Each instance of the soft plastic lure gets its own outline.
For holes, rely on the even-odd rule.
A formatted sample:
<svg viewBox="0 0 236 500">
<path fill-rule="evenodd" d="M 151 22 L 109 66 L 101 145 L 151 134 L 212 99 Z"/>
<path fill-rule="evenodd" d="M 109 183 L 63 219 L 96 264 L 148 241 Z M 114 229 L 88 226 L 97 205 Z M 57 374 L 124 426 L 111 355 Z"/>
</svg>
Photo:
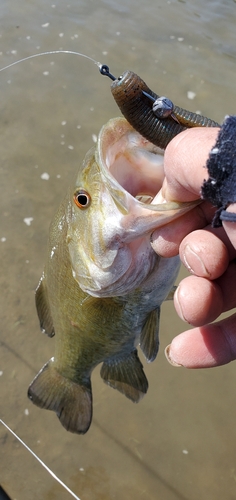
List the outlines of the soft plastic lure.
<svg viewBox="0 0 236 500">
<path fill-rule="evenodd" d="M 164 149 L 174 136 L 187 128 L 196 127 L 219 127 L 218 123 L 199 114 L 191 112 L 173 104 L 171 100 L 165 97 L 161 97 L 154 93 L 138 75 L 129 70 L 125 72 L 118 78 L 114 77 L 110 72 L 108 66 L 100 64 L 99 68 L 102 75 L 107 76 L 112 80 L 111 91 L 114 98 L 123 115 L 132 126 L 136 130 L 147 139 L 154 144 Z"/>
</svg>

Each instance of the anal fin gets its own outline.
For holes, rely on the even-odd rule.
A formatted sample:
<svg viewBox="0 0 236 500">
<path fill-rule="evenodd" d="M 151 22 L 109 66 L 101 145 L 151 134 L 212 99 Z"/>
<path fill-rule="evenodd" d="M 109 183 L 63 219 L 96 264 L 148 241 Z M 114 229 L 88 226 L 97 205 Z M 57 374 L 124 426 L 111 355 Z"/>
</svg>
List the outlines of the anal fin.
<svg viewBox="0 0 236 500">
<path fill-rule="evenodd" d="M 160 310 L 160 306 L 158 308 L 149 313 L 148 317 L 145 323 L 140 336 L 140 347 L 148 362 L 152 362 L 156 358 L 159 348 L 159 330 Z"/>
<path fill-rule="evenodd" d="M 46 288 L 44 273 L 39 282 L 36 292 L 35 298 L 37 311 L 40 323 L 40 329 L 50 337 L 54 336 L 55 332 L 54 333 L 53 321 L 51 315 L 49 302 L 48 298 L 47 287 Z"/>
<path fill-rule="evenodd" d="M 148 382 L 144 372 L 142 364 L 138 357 L 136 348 L 130 355 L 124 358 L 112 358 L 104 362 L 100 373 L 103 380 L 110 386 L 123 394 L 128 398 L 137 403 L 146 393 L 148 389 Z"/>
<path fill-rule="evenodd" d="M 28 391 L 28 397 L 34 404 L 42 408 L 55 411 L 62 425 L 69 431 L 75 433 L 82 434 L 86 433 L 90 426 L 92 418 L 92 398 L 91 383 L 89 378 L 85 383 L 80 385 L 61 375 L 53 365 L 54 362 L 53 357 L 40 371 L 30 385 Z"/>
</svg>

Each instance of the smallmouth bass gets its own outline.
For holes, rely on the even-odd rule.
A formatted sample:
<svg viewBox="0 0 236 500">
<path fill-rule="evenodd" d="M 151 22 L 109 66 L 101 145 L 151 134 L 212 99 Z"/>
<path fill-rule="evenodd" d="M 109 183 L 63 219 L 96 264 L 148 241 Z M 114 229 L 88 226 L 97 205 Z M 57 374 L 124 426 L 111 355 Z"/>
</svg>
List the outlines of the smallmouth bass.
<svg viewBox="0 0 236 500">
<path fill-rule="evenodd" d="M 148 362 L 156 359 L 159 343 L 158 337 L 160 306 L 171 292 L 179 269 L 179 256 L 164 260 L 155 253 L 149 244 L 152 231 L 187 212 L 198 202 L 184 203 L 166 203 L 159 192 L 163 181 L 162 161 L 158 148 L 144 138 L 123 118 L 116 118 L 111 120 L 101 129 L 96 147 L 89 151 L 80 167 L 74 188 L 69 190 L 51 224 L 45 269 L 36 291 L 36 303 L 41 329 L 50 337 L 55 334 L 55 355 L 41 370 L 29 386 L 28 397 L 39 407 L 55 411 L 63 426 L 71 432 L 86 433 L 92 421 L 92 402 L 91 373 L 98 364 L 102 363 L 101 376 L 104 381 L 134 402 L 138 402 L 148 390 L 148 383 L 136 350 L 139 343 Z"/>
</svg>

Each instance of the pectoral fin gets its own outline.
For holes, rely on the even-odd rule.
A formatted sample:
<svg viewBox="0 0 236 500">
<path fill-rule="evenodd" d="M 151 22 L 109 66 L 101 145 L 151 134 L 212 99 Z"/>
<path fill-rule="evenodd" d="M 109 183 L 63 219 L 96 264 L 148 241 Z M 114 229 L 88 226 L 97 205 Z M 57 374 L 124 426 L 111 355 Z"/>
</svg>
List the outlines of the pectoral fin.
<svg viewBox="0 0 236 500">
<path fill-rule="evenodd" d="M 37 311 L 40 323 L 40 327 L 42 331 L 48 335 L 50 337 L 54 336 L 55 332 L 54 333 L 53 321 L 51 315 L 49 302 L 48 298 L 47 287 L 46 287 L 44 275 L 43 275 L 40 281 L 36 290 L 36 294 L 35 298 Z"/>
<path fill-rule="evenodd" d="M 61 423 L 68 431 L 80 434 L 86 433 L 90 426 L 92 418 L 92 400 L 91 383 L 89 379 L 82 385 L 77 384 L 60 374 L 53 365 L 54 362 L 53 357 L 41 370 L 30 385 L 28 391 L 28 396 L 35 405 L 50 410 L 55 411 Z"/>
<path fill-rule="evenodd" d="M 177 287 L 178 286 L 173 286 L 165 300 L 167 301 L 169 300 L 173 300 L 175 291 L 176 291 Z"/>
<path fill-rule="evenodd" d="M 150 313 L 147 319 L 140 336 L 140 347 L 148 362 L 152 362 L 156 358 L 159 348 L 159 328 L 160 312 L 160 308 L 157 308 Z"/>
<path fill-rule="evenodd" d="M 115 359 L 113 358 L 104 362 L 102 366 L 100 374 L 104 381 L 110 386 L 119 391 L 134 402 L 138 402 L 148 390 L 148 383 L 136 350 L 134 350 L 128 357 Z"/>
</svg>

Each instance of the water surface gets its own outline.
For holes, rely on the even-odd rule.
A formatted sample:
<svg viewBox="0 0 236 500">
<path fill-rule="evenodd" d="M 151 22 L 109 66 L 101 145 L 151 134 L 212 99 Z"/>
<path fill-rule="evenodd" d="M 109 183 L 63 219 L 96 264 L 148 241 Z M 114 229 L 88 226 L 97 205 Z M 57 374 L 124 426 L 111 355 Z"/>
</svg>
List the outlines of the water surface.
<svg viewBox="0 0 236 500">
<path fill-rule="evenodd" d="M 71 435 L 62 428 L 54 413 L 41 410 L 33 406 L 27 398 L 27 388 L 33 377 L 54 352 L 54 341 L 40 333 L 34 302 L 34 291 L 43 269 L 49 223 L 67 187 L 74 179 L 78 166 L 104 123 L 119 113 L 110 93 L 110 81 L 101 76 L 93 63 L 73 55 L 52 55 L 27 61 L 0 73 L 1 100 L 0 141 L 1 160 L 0 167 L 1 196 L 0 245 L 1 270 L 0 281 L 1 304 L 0 369 L 0 415 L 82 500 L 144 500 L 148 499 L 177 500 L 232 500 L 236 494 L 235 364 L 211 370 L 189 371 L 170 367 L 164 358 L 163 349 L 186 326 L 177 318 L 172 303 L 163 305 L 161 321 L 161 349 L 157 360 L 152 364 L 144 363 L 150 386 L 148 393 L 139 405 L 135 405 L 103 383 L 96 368 L 92 378 L 94 398 L 94 418 L 90 431 L 84 436 Z M 234 1 L 174 1 L 148 0 L 138 6 L 134 0 L 71 0 L 68 4 L 59 0 L 55 4 L 45 1 L 1 0 L 0 68 L 30 54 L 61 48 L 83 52 L 108 65 L 113 74 L 118 75 L 129 68 L 139 74 L 156 93 L 167 96 L 180 106 L 202 113 L 221 123 L 225 114 L 235 113 L 236 94 L 235 59 L 235 41 L 236 5 Z M 0 426 L 0 482 L 12 498 L 18 500 L 56 500 L 71 498 L 14 438 Z"/>
</svg>

